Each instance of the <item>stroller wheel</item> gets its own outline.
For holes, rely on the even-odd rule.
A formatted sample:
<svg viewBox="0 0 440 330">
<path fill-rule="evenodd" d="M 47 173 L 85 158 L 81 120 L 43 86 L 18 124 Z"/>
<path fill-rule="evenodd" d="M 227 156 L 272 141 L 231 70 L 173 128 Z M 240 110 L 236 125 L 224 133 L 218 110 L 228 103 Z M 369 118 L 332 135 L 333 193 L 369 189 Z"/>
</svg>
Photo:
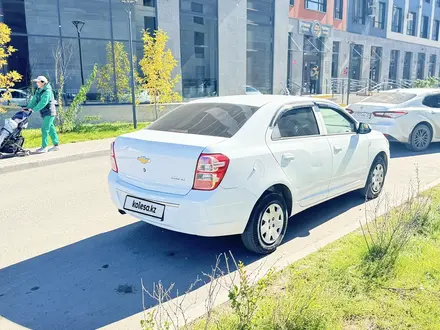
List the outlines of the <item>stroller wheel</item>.
<svg viewBox="0 0 440 330">
<path fill-rule="evenodd" d="M 3 154 L 1 152 L 0 154 L 0 159 L 4 158 L 3 157 Z"/>
</svg>

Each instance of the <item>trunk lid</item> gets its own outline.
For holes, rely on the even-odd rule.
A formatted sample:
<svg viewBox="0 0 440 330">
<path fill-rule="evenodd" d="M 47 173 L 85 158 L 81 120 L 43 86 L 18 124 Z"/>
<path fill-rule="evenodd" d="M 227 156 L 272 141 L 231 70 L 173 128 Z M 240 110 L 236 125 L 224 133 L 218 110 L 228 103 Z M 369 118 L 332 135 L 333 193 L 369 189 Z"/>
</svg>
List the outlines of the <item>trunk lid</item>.
<svg viewBox="0 0 440 330">
<path fill-rule="evenodd" d="M 138 187 L 149 190 L 154 191 L 179 195 L 185 195 L 189 193 L 193 186 L 195 172 L 198 159 L 201 154 L 206 147 L 222 141 L 226 139 L 222 137 L 205 136 L 149 130 L 144 129 L 140 131 L 121 136 L 116 139 L 115 146 L 115 153 L 119 171 L 118 173 L 121 180 Z"/>
<path fill-rule="evenodd" d="M 375 122 L 377 118 L 373 116 L 373 112 L 389 111 L 397 106 L 392 104 L 369 103 L 365 102 L 360 103 L 352 104 L 347 109 L 357 121 L 364 123 L 368 123 Z"/>
</svg>

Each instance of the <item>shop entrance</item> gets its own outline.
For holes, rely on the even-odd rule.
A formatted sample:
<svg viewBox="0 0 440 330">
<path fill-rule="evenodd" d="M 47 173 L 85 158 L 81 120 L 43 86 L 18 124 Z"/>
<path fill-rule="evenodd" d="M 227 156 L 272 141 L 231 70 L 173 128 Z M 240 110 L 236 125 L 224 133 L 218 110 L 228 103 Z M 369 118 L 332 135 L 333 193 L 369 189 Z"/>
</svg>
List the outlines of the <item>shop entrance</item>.
<svg viewBox="0 0 440 330">
<path fill-rule="evenodd" d="M 303 94 L 317 94 L 321 93 L 322 71 L 322 49 L 323 41 L 319 38 L 315 38 L 311 36 L 306 35 L 304 36 L 303 57 L 303 75 L 302 73 L 303 81 Z"/>
</svg>

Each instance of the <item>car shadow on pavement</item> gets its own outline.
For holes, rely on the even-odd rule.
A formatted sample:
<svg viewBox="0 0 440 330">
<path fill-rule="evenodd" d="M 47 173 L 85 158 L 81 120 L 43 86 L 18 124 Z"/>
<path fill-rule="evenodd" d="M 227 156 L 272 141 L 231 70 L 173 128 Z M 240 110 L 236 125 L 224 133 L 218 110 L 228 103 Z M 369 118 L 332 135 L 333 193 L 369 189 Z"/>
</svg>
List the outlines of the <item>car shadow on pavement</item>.
<svg viewBox="0 0 440 330">
<path fill-rule="evenodd" d="M 431 154 L 440 153 L 440 143 L 432 143 L 428 148 L 428 149 L 422 152 L 416 152 L 410 151 L 406 148 L 404 144 L 396 143 L 390 143 L 390 157 L 393 158 L 404 158 L 423 155 L 427 155 Z"/>
<path fill-rule="evenodd" d="M 140 283 L 141 279 L 150 291 L 153 284 L 161 281 L 166 288 L 174 282 L 174 291 L 185 292 L 198 277 L 203 279 L 202 272 L 209 273 L 216 260 L 216 256 L 231 251 L 236 259 L 248 264 L 262 258 L 244 249 L 239 237 L 207 238 L 196 237 L 167 231 L 140 222 L 97 235 L 0 270 L 0 315 L 18 324 L 34 329 L 95 329 L 123 319 L 142 311 L 142 292 Z M 308 236 L 311 230 L 353 207 L 360 205 L 363 201 L 358 194 L 350 194 L 306 211 L 292 218 L 286 237 L 286 242 L 298 237 Z M 146 308 L 153 306 L 157 303 L 146 295 Z"/>
</svg>

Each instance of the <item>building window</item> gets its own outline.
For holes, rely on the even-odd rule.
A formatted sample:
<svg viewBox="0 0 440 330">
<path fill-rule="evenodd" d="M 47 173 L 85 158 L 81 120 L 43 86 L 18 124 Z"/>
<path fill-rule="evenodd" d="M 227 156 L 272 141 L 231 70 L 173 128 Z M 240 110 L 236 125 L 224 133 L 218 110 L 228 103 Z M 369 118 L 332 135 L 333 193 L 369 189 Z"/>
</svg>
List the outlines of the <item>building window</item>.
<svg viewBox="0 0 440 330">
<path fill-rule="evenodd" d="M 195 57 L 198 58 L 205 58 L 205 51 L 204 47 L 197 47 L 197 45 L 194 49 L 195 53 Z"/>
<path fill-rule="evenodd" d="M 343 0 L 334 0 L 334 18 L 337 19 L 342 20 L 343 16 Z"/>
<path fill-rule="evenodd" d="M 156 23 L 156 17 L 146 16 L 144 18 L 144 29 L 148 31 L 151 36 L 155 35 L 154 34 L 154 32 L 157 28 Z"/>
<path fill-rule="evenodd" d="M 203 13 L 203 4 L 198 3 L 194 2 L 192 2 L 191 5 L 191 11 L 194 12 L 199 13 Z"/>
<path fill-rule="evenodd" d="M 248 20 L 247 24 L 246 67 L 246 84 L 255 88 L 261 92 L 271 94 L 273 89 L 273 65 L 274 61 L 273 54 L 274 30 L 274 4 L 275 0 L 247 0 L 247 14 Z"/>
<path fill-rule="evenodd" d="M 155 7 L 155 0 L 143 0 L 143 4 L 144 6 Z"/>
<path fill-rule="evenodd" d="M 412 12 L 409 12 L 408 14 L 407 27 L 407 35 L 414 36 L 416 35 L 416 13 Z"/>
<path fill-rule="evenodd" d="M 194 45 L 197 46 L 204 46 L 204 38 L 205 34 L 201 32 L 194 32 Z"/>
<path fill-rule="evenodd" d="M 375 16 L 374 23 L 374 27 L 380 29 L 384 29 L 385 27 L 385 17 L 386 7 L 386 3 L 380 1 L 379 6 L 378 14 L 379 15 Z"/>
<path fill-rule="evenodd" d="M 422 18 L 420 34 L 420 37 L 423 38 L 427 39 L 428 38 L 429 24 L 429 17 L 427 16 L 423 16 Z"/>
<path fill-rule="evenodd" d="M 193 22 L 196 24 L 204 25 L 204 19 L 203 17 L 195 16 L 193 18 Z"/>
<path fill-rule="evenodd" d="M 411 80 L 412 59 L 412 53 L 410 52 L 406 52 L 405 55 L 404 59 L 403 74 L 403 79 L 410 80 Z"/>
<path fill-rule="evenodd" d="M 357 24 L 365 24 L 366 12 L 366 1 L 364 0 L 354 0 L 353 13 L 353 22 Z"/>
<path fill-rule="evenodd" d="M 332 78 L 338 78 L 339 74 L 339 58 L 340 42 L 336 41 L 333 42 L 332 57 L 332 63 L 331 74 Z"/>
<path fill-rule="evenodd" d="M 402 33 L 403 19 L 403 12 L 402 8 L 398 7 L 395 4 L 393 7 L 392 26 L 392 32 L 401 33 Z"/>
<path fill-rule="evenodd" d="M 417 66 L 417 79 L 422 80 L 424 79 L 425 75 L 424 73 L 425 69 L 426 54 L 422 53 L 418 53 Z"/>
<path fill-rule="evenodd" d="M 196 98 L 218 96 L 218 18 L 217 14 L 218 4 L 218 0 L 180 0 L 180 45 L 181 53 L 180 57 L 182 82 L 182 95 L 185 100 Z"/>
<path fill-rule="evenodd" d="M 290 6 L 294 6 L 294 0 L 290 0 Z M 439 1 L 440 1 L 440 0 L 437 0 Z"/>
<path fill-rule="evenodd" d="M 440 0 L 436 0 L 436 6 L 439 7 L 440 7 Z"/>
<path fill-rule="evenodd" d="M 435 77 L 436 60 L 436 56 L 437 55 L 434 54 L 430 55 L 429 70 L 429 76 Z"/>
<path fill-rule="evenodd" d="M 440 21 L 438 20 L 434 20 L 433 33 L 432 39 L 436 41 L 439 41 L 439 35 L 440 25 Z"/>
<path fill-rule="evenodd" d="M 380 47 L 371 46 L 370 67 L 370 80 L 375 81 L 373 82 L 379 83 L 380 81 L 381 64 L 382 56 L 383 49 Z"/>
<path fill-rule="evenodd" d="M 396 50 L 392 50 L 390 56 L 389 76 L 389 79 L 392 80 L 396 81 L 397 79 L 398 65 L 400 53 L 400 51 Z"/>
<path fill-rule="evenodd" d="M 305 0 L 305 8 L 311 10 L 319 11 L 322 12 L 326 12 L 327 8 L 327 0 Z"/>
<path fill-rule="evenodd" d="M 350 57 L 351 61 L 351 65 L 350 66 L 351 72 L 349 72 L 350 76 L 350 78 L 355 80 L 359 80 L 362 78 L 362 74 L 363 52 L 363 45 L 360 45 L 356 44 L 352 46 L 351 56 Z"/>
</svg>

